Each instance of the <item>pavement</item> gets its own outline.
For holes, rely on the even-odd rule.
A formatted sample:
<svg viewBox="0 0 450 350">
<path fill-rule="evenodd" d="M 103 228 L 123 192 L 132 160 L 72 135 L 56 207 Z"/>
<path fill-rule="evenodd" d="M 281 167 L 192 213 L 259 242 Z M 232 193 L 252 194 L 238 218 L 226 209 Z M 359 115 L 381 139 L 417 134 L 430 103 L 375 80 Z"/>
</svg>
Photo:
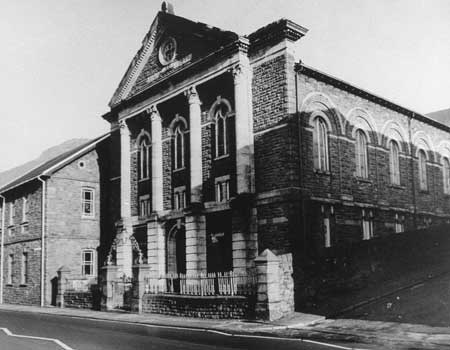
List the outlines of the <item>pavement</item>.
<svg viewBox="0 0 450 350">
<path fill-rule="evenodd" d="M 236 320 L 220 320 L 189 318 L 152 314 L 139 314 L 123 312 L 105 312 L 92 310 L 46 307 L 42 308 L 33 306 L 11 305 L 0 305 L 0 310 L 66 316 L 77 318 L 82 318 L 123 322 L 134 324 L 158 325 L 184 329 L 188 328 L 209 330 L 236 335 L 257 335 L 271 337 L 306 339 L 320 341 L 327 341 L 337 343 L 341 342 L 346 344 L 353 343 L 357 348 L 361 348 L 361 344 L 366 344 L 365 349 L 450 349 L 450 328 L 444 327 L 432 327 L 423 325 L 402 323 L 347 319 L 326 319 L 322 316 L 299 313 L 295 313 L 289 317 L 271 322 Z"/>
</svg>

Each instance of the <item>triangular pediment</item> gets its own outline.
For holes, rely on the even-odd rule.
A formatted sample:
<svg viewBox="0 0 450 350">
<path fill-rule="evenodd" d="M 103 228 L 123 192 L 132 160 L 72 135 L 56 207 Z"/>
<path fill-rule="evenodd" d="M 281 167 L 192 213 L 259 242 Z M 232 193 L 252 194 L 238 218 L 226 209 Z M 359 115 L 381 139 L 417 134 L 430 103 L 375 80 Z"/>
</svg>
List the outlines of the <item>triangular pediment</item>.
<svg viewBox="0 0 450 350">
<path fill-rule="evenodd" d="M 232 32 L 226 31 L 164 12 L 159 12 L 152 24 L 149 31 L 142 42 L 142 46 L 134 57 L 113 96 L 109 104 L 111 108 L 117 106 L 120 102 L 138 94 L 156 82 L 202 58 L 228 44 L 238 39 L 238 35 Z"/>
</svg>

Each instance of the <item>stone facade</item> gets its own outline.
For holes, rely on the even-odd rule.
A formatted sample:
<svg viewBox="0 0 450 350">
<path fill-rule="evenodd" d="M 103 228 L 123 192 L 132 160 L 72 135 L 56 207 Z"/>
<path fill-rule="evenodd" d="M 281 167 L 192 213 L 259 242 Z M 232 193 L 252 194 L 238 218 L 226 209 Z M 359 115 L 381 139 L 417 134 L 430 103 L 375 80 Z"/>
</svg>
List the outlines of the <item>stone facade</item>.
<svg viewBox="0 0 450 350">
<path fill-rule="evenodd" d="M 105 136 L 71 151 L 63 157 L 57 157 L 1 189 L 1 193 L 4 198 L 5 218 L 4 231 L 3 278 L 3 302 L 8 303 L 43 305 L 56 305 L 58 286 L 57 270 L 64 265 L 71 272 L 64 277 L 68 280 L 86 278 L 82 270 L 82 251 L 89 250 L 92 254 L 91 283 L 97 284 L 98 268 L 98 255 L 100 244 L 101 183 L 105 169 L 98 157 L 105 145 Z M 93 195 L 91 203 L 92 209 L 91 215 L 83 215 L 82 210 L 82 189 L 89 189 Z M 41 286 L 41 272 L 42 262 L 45 267 L 44 286 Z M 44 224 L 44 244 L 42 240 L 42 224 Z M 42 248 L 44 248 L 44 259 L 42 259 Z M 43 213 L 43 202 L 46 208 Z M 9 214 L 12 208 L 14 215 Z M 40 298 L 43 290 L 44 297 Z"/>
<path fill-rule="evenodd" d="M 112 163 L 109 228 L 116 227 L 122 238 L 124 222 L 131 222 L 131 228 L 116 251 L 132 257 L 137 249 L 149 266 L 149 273 L 163 274 L 167 272 L 192 274 L 219 271 L 249 272 L 259 268 L 257 285 L 266 283 L 261 273 L 279 275 L 264 288 L 274 303 L 258 300 L 257 309 L 270 318 L 277 318 L 294 310 L 294 290 L 299 291 L 305 266 L 314 254 L 322 254 L 338 246 L 445 223 L 450 219 L 449 195 L 444 192 L 443 157 L 450 157 L 449 129 L 422 116 L 311 68 L 295 63 L 293 44 L 308 31 L 287 20 L 280 20 L 258 30 L 245 38 L 218 30 L 211 31 L 171 13 L 161 12 L 157 16 L 141 48 L 111 100 L 111 111 L 103 117 L 111 123 L 112 135 L 118 135 L 118 124 L 128 129 L 129 138 L 112 137 L 112 153 L 121 153 L 121 162 Z M 316 155 L 314 122 L 319 114 L 326 125 L 327 153 L 327 171 L 317 171 L 314 164 Z M 142 132 L 151 136 L 151 169 L 148 179 L 139 179 L 140 155 L 138 141 Z M 363 178 L 356 176 L 355 136 L 359 129 L 367 138 L 366 159 L 367 175 Z M 399 183 L 392 184 L 389 153 L 389 144 L 393 139 L 399 144 Z M 221 150 L 218 108 L 226 113 L 227 151 L 224 157 Z M 418 149 L 426 151 L 426 190 L 420 189 Z M 167 41 L 181 43 L 169 64 L 160 58 Z M 270 249 L 274 261 L 271 268 L 258 266 L 258 253 Z M 148 212 L 141 213 L 139 197 L 151 196 L 152 209 Z M 178 165 L 178 142 L 183 142 L 184 161 Z M 127 239 L 138 241 L 133 248 L 123 248 Z M 222 181 L 226 182 L 227 198 L 221 198 Z M 183 141 L 177 139 L 177 125 L 182 125 Z M 126 274 L 132 273 L 117 260 L 117 266 Z M 295 308 L 302 309 L 297 297 Z M 122 207 L 116 205 L 120 196 Z M 218 50 L 219 41 L 224 48 Z"/>
</svg>

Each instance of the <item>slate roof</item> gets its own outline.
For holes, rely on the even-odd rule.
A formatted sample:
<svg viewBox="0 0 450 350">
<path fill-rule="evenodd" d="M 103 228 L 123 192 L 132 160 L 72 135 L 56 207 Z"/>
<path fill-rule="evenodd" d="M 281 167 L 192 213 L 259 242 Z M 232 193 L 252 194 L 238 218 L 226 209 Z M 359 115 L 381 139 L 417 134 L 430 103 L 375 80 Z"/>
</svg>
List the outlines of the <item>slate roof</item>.
<svg viewBox="0 0 450 350">
<path fill-rule="evenodd" d="M 90 151 L 100 142 L 106 139 L 110 135 L 107 133 L 70 150 L 47 161 L 26 172 L 12 181 L 8 183 L 0 189 L 0 193 L 4 193 L 12 189 L 35 179 L 41 176 L 50 176 L 67 164 Z"/>
<path fill-rule="evenodd" d="M 439 122 L 450 127 L 450 108 L 446 109 L 433 112 L 426 114 L 426 116 Z"/>
</svg>

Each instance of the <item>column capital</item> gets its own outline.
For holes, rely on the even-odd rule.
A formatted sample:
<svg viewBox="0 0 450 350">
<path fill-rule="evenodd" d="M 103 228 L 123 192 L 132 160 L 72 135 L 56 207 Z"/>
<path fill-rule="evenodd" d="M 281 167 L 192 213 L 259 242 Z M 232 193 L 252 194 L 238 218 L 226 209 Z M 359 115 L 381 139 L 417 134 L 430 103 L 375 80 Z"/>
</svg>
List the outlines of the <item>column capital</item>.
<svg viewBox="0 0 450 350">
<path fill-rule="evenodd" d="M 119 128 L 121 133 L 129 132 L 129 129 L 127 124 L 125 120 L 120 120 L 119 123 Z"/>
<path fill-rule="evenodd" d="M 188 100 L 188 103 L 191 104 L 199 104 L 200 106 L 201 102 L 195 86 L 191 86 L 187 90 L 186 89 L 184 93 Z"/>
<path fill-rule="evenodd" d="M 238 63 L 230 69 L 231 74 L 232 73 L 235 83 L 240 79 L 248 76 L 249 70 L 250 68 L 248 64 L 245 64 L 241 62 Z"/>
<path fill-rule="evenodd" d="M 161 119 L 158 109 L 157 109 L 156 105 L 153 105 L 146 109 L 147 114 L 149 115 L 152 122 L 156 121 L 160 121 Z"/>
</svg>

